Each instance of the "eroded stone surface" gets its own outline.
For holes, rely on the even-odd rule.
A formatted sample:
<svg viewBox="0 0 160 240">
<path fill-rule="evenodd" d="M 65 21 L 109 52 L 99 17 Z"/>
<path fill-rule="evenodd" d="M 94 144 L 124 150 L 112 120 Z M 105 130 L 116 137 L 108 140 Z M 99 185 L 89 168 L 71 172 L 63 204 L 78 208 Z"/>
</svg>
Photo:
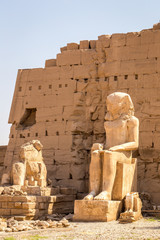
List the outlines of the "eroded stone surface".
<svg viewBox="0 0 160 240">
<path fill-rule="evenodd" d="M 122 223 L 131 223 L 131 222 L 139 220 L 141 218 L 142 218 L 141 212 L 142 204 L 140 197 L 139 199 L 139 194 L 135 192 L 133 193 L 127 194 L 125 198 L 125 212 L 121 213 L 120 215 L 119 222 Z"/>
<path fill-rule="evenodd" d="M 112 200 L 114 195 L 114 200 L 122 200 L 127 193 L 130 193 L 136 182 L 134 182 L 134 177 L 136 169 L 134 164 L 132 164 L 132 151 L 138 149 L 139 135 L 139 123 L 138 119 L 134 115 L 134 107 L 131 99 L 128 94 L 116 92 L 109 95 L 106 100 L 107 108 L 107 113 L 105 117 L 104 127 L 106 132 L 106 142 L 105 146 L 106 150 L 102 150 L 102 144 L 94 144 L 92 149 L 91 158 L 90 168 L 89 175 L 90 193 L 83 199 L 88 200 L 93 200 L 93 198 L 96 200 Z M 115 180 L 119 185 L 114 187 Z M 116 174 L 122 177 L 116 178 Z M 122 178 L 123 180 L 122 186 L 120 183 Z M 115 189 L 115 193 L 113 194 L 113 188 Z M 120 162 L 122 167 L 119 166 Z M 118 168 L 119 170 L 120 173 L 118 173 Z"/>
<path fill-rule="evenodd" d="M 42 152 L 42 144 L 37 140 L 33 140 L 21 146 L 20 152 L 19 157 L 20 155 L 20 161 L 13 164 L 12 171 L 12 180 L 14 185 L 27 186 L 35 186 L 46 187 L 47 183 L 46 176 L 47 178 L 47 172 L 46 167 L 43 161 Z"/>
<path fill-rule="evenodd" d="M 55 185 L 59 185 L 76 187 L 79 193 L 88 192 L 88 172 L 90 160 L 90 156 L 89 152 L 93 143 L 99 142 L 105 143 L 104 117 L 106 113 L 105 104 L 106 96 L 116 91 L 129 93 L 135 105 L 135 116 L 140 120 L 140 136 L 139 151 L 135 152 L 134 158 L 138 156 L 138 191 L 150 193 L 152 200 L 155 204 L 159 204 L 160 192 L 159 163 L 160 165 L 160 140 L 159 136 L 160 126 L 159 82 L 160 72 L 160 35 L 159 24 L 156 24 L 153 28 L 140 31 L 123 34 L 103 35 L 94 40 L 82 42 L 77 46 L 77 44 L 70 44 L 62 48 L 56 59 L 52 59 L 46 62 L 45 68 L 29 69 L 18 70 L 18 72 L 14 96 L 10 113 L 9 121 L 12 125 L 10 133 L 10 138 L 5 159 L 4 166 L 10 169 L 13 163 L 17 161 L 19 156 L 19 147 L 26 142 L 36 138 L 40 140 L 44 146 L 43 151 L 44 160 L 47 168 L 49 177 Z M 79 169 L 80 174 L 77 174 L 77 169 Z"/>
</svg>

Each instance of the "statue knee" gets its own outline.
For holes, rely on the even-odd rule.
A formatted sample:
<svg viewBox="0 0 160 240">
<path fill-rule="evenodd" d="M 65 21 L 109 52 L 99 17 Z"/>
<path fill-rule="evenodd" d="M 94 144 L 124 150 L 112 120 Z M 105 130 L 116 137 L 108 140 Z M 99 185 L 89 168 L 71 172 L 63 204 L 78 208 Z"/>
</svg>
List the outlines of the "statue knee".
<svg viewBox="0 0 160 240">
<path fill-rule="evenodd" d="M 113 152 L 109 151 L 104 151 L 104 159 L 108 159 L 108 160 L 112 158 L 114 156 Z"/>
<path fill-rule="evenodd" d="M 96 150 L 103 150 L 103 144 L 98 143 L 94 143 L 91 149 L 92 151 L 92 152 Z"/>
<path fill-rule="evenodd" d="M 94 150 L 96 151 L 93 151 L 91 157 L 92 155 L 92 159 L 96 159 L 100 158 L 100 152 L 98 150 Z"/>
</svg>

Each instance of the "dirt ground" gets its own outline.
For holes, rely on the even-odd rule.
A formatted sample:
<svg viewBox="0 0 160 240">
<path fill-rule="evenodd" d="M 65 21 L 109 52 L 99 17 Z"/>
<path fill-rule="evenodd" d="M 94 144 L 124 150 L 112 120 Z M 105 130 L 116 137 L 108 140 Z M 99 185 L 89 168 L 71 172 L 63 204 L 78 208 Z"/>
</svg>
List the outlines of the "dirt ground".
<svg viewBox="0 0 160 240">
<path fill-rule="evenodd" d="M 120 224 L 116 221 L 108 222 L 109 223 L 103 222 L 104 223 L 96 222 L 92 223 L 90 222 L 84 223 L 86 222 L 80 222 L 78 223 L 72 222 L 68 228 L 60 228 L 48 229 L 32 230 L 24 232 L 18 232 L 6 233 L 0 232 L 0 240 L 44 240 L 44 239 L 49 240 L 93 240 L 97 239 L 102 240 L 131 240 L 129 239 L 137 240 L 141 239 L 146 240 L 156 240 L 160 239 L 160 219 L 153 218 L 149 217 L 150 218 L 144 218 L 136 222 L 128 224 Z"/>
</svg>

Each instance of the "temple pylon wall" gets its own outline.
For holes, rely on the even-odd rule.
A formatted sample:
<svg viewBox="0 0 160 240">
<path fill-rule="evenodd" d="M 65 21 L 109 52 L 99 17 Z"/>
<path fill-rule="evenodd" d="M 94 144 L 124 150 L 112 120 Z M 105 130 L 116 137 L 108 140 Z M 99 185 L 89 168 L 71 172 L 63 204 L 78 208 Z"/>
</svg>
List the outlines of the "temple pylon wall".
<svg viewBox="0 0 160 240">
<path fill-rule="evenodd" d="M 105 143 L 104 117 L 106 112 L 105 101 L 109 94 L 117 91 L 128 93 L 132 98 L 135 108 L 135 116 L 140 120 L 140 135 L 139 150 L 132 154 L 138 159 L 138 190 L 150 193 L 154 202 L 159 204 L 160 192 L 160 79 L 160 28 L 158 23 L 151 29 L 123 34 L 103 35 L 98 37 L 98 40 L 86 40 L 79 43 L 70 43 L 66 46 L 62 48 L 56 59 L 46 60 L 45 68 L 27 69 L 22 69 L 18 71 L 16 84 L 8 123 L 12 124 L 10 132 L 9 141 L 5 157 L 4 164 L 5 169 L 9 170 L 14 162 L 18 161 L 18 155 L 20 146 L 25 143 L 34 139 L 40 140 L 44 147 L 43 150 L 44 161 L 47 167 L 48 176 L 52 181 L 55 186 L 74 187 L 81 193 L 88 192 L 88 175 L 90 159 L 90 150 L 93 143 Z"/>
</svg>

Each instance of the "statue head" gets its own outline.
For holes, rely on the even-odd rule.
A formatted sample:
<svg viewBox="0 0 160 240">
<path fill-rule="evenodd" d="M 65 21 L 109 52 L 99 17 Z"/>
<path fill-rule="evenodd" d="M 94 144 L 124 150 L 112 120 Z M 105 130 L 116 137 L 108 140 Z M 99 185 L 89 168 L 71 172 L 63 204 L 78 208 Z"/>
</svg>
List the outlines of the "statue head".
<svg viewBox="0 0 160 240">
<path fill-rule="evenodd" d="M 134 108 L 133 103 L 129 95 L 125 93 L 120 92 L 116 92 L 109 95 L 106 100 L 107 109 L 107 113 L 105 117 L 105 120 L 112 120 L 120 118 L 125 119 L 129 118 L 134 115 Z"/>
<path fill-rule="evenodd" d="M 35 161 L 35 162 L 39 161 L 43 159 L 42 156 L 42 151 L 43 145 L 39 142 L 41 141 L 36 140 L 32 140 L 32 141 L 26 143 L 21 146 L 19 155 L 22 162 L 26 161 L 24 160 L 31 161 Z"/>
</svg>

